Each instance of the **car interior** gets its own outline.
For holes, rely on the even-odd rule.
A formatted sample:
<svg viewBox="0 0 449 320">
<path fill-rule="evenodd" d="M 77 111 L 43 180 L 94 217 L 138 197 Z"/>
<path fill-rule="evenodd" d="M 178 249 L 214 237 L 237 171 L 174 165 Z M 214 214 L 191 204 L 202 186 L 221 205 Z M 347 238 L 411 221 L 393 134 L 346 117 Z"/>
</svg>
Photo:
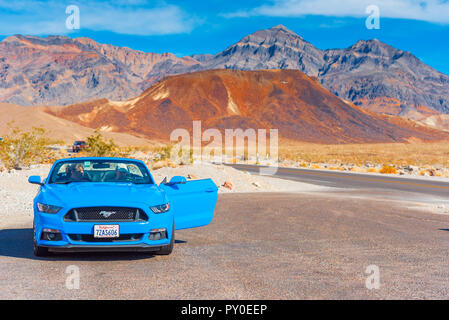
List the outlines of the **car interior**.
<svg viewBox="0 0 449 320">
<path fill-rule="evenodd" d="M 96 163 L 87 165 L 89 166 L 71 163 L 61 165 L 59 168 L 55 168 L 55 172 L 52 177 L 51 183 L 65 183 L 77 181 L 78 182 L 129 182 L 138 184 L 151 183 L 151 180 L 146 172 L 142 172 L 136 164 Z M 72 171 L 83 170 L 78 173 L 78 177 L 74 178 Z M 77 166 L 83 168 L 77 170 Z"/>
</svg>

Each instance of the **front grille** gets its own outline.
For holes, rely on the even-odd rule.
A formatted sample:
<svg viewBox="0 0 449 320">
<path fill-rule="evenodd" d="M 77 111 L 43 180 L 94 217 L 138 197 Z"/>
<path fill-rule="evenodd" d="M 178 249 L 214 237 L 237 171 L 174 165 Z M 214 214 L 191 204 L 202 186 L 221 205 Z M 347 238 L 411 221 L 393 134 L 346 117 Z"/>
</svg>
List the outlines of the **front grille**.
<svg viewBox="0 0 449 320">
<path fill-rule="evenodd" d="M 75 208 L 70 210 L 64 217 L 64 221 L 79 222 L 101 222 L 105 221 L 112 222 L 132 222 L 147 221 L 148 217 L 143 211 L 137 208 L 121 207 L 85 207 L 83 208 Z"/>
<path fill-rule="evenodd" d="M 72 241 L 83 242 L 90 242 L 94 243 L 103 242 L 119 242 L 134 241 L 138 241 L 142 239 L 143 235 L 144 234 L 123 234 L 116 238 L 95 238 L 93 235 L 89 234 L 69 234 L 68 236 Z"/>
</svg>

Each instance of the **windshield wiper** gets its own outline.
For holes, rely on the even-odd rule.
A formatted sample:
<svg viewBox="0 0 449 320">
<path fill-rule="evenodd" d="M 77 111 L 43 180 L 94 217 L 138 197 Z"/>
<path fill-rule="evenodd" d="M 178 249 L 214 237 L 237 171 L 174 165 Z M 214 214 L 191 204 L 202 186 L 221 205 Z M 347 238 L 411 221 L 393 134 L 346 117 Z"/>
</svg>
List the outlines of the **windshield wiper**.
<svg viewBox="0 0 449 320">
<path fill-rule="evenodd" d="M 54 182 L 53 184 L 68 184 L 78 182 L 90 182 L 88 181 L 75 181 L 71 180 L 73 181 L 58 182 Z"/>
</svg>

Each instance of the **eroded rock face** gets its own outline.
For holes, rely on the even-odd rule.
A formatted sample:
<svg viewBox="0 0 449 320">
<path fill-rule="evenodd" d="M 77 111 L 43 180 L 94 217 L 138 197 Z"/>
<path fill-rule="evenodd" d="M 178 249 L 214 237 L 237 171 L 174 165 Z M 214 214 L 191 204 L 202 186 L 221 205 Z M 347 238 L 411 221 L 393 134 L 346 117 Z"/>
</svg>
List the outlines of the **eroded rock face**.
<svg viewBox="0 0 449 320">
<path fill-rule="evenodd" d="M 250 70 L 273 69 L 297 69 L 311 76 L 317 76 L 324 63 L 323 56 L 323 52 L 315 47 L 293 32 L 283 26 L 277 26 L 270 29 L 258 31 L 242 39 L 222 52 L 207 60 L 202 68 L 213 69 L 227 69 Z"/>
<path fill-rule="evenodd" d="M 164 70 L 168 70 L 173 65 L 179 64 L 187 66 L 198 62 L 191 58 L 178 58 L 171 54 L 164 54 L 146 53 L 130 49 L 101 44 L 87 38 L 72 39 L 61 36 L 53 36 L 45 38 L 26 36 L 11 36 L 0 42 L 0 101 L 13 103 L 21 105 L 63 105 L 105 97 L 114 100 L 123 100 L 139 94 L 153 83 L 155 79 L 165 76 Z"/>
<path fill-rule="evenodd" d="M 296 69 L 302 71 L 310 76 L 316 76 L 322 85 L 341 98 L 373 111 L 386 114 L 403 116 L 414 119 L 419 119 L 439 113 L 449 113 L 449 77 L 426 65 L 409 52 L 402 51 L 377 40 L 359 41 L 351 47 L 343 49 L 320 50 L 315 47 L 293 32 L 282 26 L 278 26 L 267 30 L 262 30 L 250 35 L 213 57 L 202 63 L 200 69 L 216 69 L 220 68 L 244 70 L 275 69 Z"/>
<path fill-rule="evenodd" d="M 439 72 L 422 62 L 410 53 L 398 50 L 375 39 L 367 41 L 359 41 L 349 48 L 342 50 L 327 50 L 324 55 L 325 67 L 320 71 L 319 78 L 324 86 L 340 97 L 356 104 L 374 111 L 388 114 L 404 116 L 415 119 L 441 112 L 449 114 L 449 77 Z"/>
<path fill-rule="evenodd" d="M 277 26 L 270 29 L 257 31 L 215 55 L 206 54 L 180 58 L 168 53 L 164 54 L 146 53 L 130 49 L 101 44 L 87 38 L 72 39 L 58 36 L 44 38 L 27 36 L 12 36 L 0 42 L 0 101 L 26 105 L 64 105 L 102 98 L 114 100 L 124 100 L 136 96 L 166 76 L 215 69 L 257 70 L 274 69 L 295 69 L 317 78 L 322 85 L 341 98 L 367 109 L 380 113 L 402 116 L 418 120 L 433 115 L 449 112 L 449 77 L 428 66 L 410 53 L 399 50 L 377 40 L 359 41 L 351 47 L 344 49 L 320 50 L 284 26 Z"/>
</svg>

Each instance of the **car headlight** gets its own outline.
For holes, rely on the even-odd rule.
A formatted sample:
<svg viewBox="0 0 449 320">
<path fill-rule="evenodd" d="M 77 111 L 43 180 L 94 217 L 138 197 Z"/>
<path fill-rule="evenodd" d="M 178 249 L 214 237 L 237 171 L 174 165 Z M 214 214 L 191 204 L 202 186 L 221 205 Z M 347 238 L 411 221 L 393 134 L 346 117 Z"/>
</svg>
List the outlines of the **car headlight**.
<svg viewBox="0 0 449 320">
<path fill-rule="evenodd" d="M 166 204 L 155 206 L 150 207 L 150 208 L 154 213 L 158 214 L 168 212 L 170 208 L 170 204 L 168 203 Z"/>
<path fill-rule="evenodd" d="M 62 208 L 60 207 L 51 205 L 43 204 L 38 202 L 37 205 L 39 211 L 43 213 L 56 214 Z"/>
</svg>

